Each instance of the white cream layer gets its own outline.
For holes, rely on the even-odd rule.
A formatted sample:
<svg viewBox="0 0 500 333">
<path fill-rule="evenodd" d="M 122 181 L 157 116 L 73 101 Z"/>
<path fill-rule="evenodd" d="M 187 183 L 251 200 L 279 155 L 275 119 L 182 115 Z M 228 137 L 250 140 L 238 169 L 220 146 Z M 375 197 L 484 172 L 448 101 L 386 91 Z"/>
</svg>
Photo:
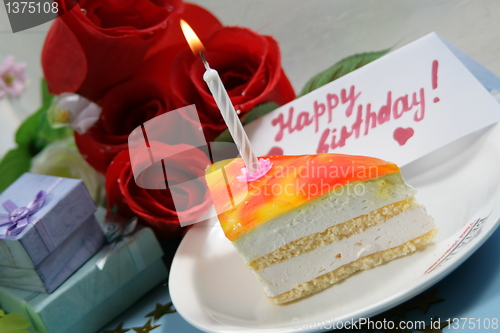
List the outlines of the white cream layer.
<svg viewBox="0 0 500 333">
<path fill-rule="evenodd" d="M 247 264 L 281 247 L 290 242 L 318 232 L 322 232 L 332 226 L 349 220 L 385 206 L 415 196 L 416 190 L 406 184 L 399 172 L 366 181 L 354 182 L 341 187 L 286 213 L 280 215 L 241 236 L 232 243 L 241 254 Z"/>
<path fill-rule="evenodd" d="M 437 228 L 433 219 L 426 212 L 424 206 L 417 206 L 388 220 L 384 223 L 370 228 L 363 232 L 342 240 L 281 262 L 264 269 L 256 274 L 259 278 L 268 297 L 274 297 L 291 290 L 298 285 L 309 281 L 365 256 L 389 249 L 403 244 Z"/>
</svg>

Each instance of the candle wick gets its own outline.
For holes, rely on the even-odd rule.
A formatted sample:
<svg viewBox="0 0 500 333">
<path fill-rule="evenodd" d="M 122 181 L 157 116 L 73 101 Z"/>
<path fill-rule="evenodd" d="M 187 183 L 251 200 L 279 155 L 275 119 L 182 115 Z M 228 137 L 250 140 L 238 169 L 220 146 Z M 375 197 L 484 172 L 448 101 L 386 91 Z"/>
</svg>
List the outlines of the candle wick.
<svg viewBox="0 0 500 333">
<path fill-rule="evenodd" d="M 207 70 L 210 69 L 209 65 L 202 51 L 199 52 L 205 67 Z"/>
</svg>

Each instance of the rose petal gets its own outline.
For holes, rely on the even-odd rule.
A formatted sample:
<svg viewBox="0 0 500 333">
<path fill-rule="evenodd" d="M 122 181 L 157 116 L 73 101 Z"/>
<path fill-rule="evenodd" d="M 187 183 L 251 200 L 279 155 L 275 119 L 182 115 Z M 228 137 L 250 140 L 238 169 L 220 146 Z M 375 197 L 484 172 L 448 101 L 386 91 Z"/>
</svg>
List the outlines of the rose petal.
<svg viewBox="0 0 500 333">
<path fill-rule="evenodd" d="M 179 0 L 170 1 L 166 8 L 162 8 L 149 1 L 135 1 L 126 5 L 119 1 L 82 1 L 68 12 L 55 20 L 46 40 L 42 53 L 42 65 L 50 91 L 55 94 L 66 92 L 77 92 L 93 101 L 99 101 L 106 91 L 116 84 L 128 78 L 137 70 L 149 49 L 167 33 L 167 22 L 171 14 L 181 10 L 183 3 Z"/>
<path fill-rule="evenodd" d="M 121 174 L 127 169 L 130 162 L 129 158 L 128 151 L 123 151 L 116 156 L 114 160 L 110 164 L 108 170 L 106 174 L 106 180 L 105 184 L 107 201 L 108 209 L 113 210 L 118 209 L 122 215 L 126 217 L 131 217 L 133 213 L 127 204 L 120 188 L 120 183 L 122 178 L 125 177 Z"/>
<path fill-rule="evenodd" d="M 260 35 L 246 28 L 226 27 L 216 31 L 208 40 L 202 40 L 206 49 L 206 57 L 211 67 L 217 70 L 236 109 L 241 117 L 256 106 L 268 102 L 274 102 L 282 105 L 294 99 L 295 94 L 291 85 L 281 67 L 279 48 L 277 42 L 270 37 Z M 203 125 L 203 130 L 208 141 L 212 140 L 227 128 L 203 77 L 205 69 L 199 57 L 193 57 L 189 55 L 189 51 L 185 51 L 177 57 L 172 66 L 173 70 L 170 76 L 170 85 L 175 95 L 179 97 L 181 102 L 185 104 L 195 103 L 199 112 L 199 118 Z"/>
<path fill-rule="evenodd" d="M 159 115 L 176 108 L 170 96 L 165 96 L 163 91 L 151 80 L 137 80 L 129 81 L 117 86 L 104 96 L 102 103 L 102 112 L 99 121 L 84 134 L 75 133 L 76 144 L 84 157 L 95 169 L 104 174 L 109 164 L 120 151 L 128 149 L 128 137 L 131 131 L 145 122 Z"/>
<path fill-rule="evenodd" d="M 42 53 L 41 60 L 45 78 L 49 86 L 50 93 L 57 95 L 66 92 L 75 92 L 79 89 L 83 82 L 87 73 L 87 61 L 81 45 L 73 33 L 61 19 L 55 19 L 46 38 Z"/>
<path fill-rule="evenodd" d="M 200 40 L 204 41 L 214 33 L 223 27 L 218 19 L 210 12 L 204 8 L 195 4 L 188 3 L 184 3 L 183 11 L 173 14 L 168 21 L 169 26 L 166 34 L 161 39 L 156 46 L 152 47 L 149 54 L 153 54 L 166 48 L 171 47 L 180 47 L 185 50 L 188 46 L 183 33 L 180 27 L 180 19 L 182 19 L 188 23 L 196 33 Z"/>
</svg>

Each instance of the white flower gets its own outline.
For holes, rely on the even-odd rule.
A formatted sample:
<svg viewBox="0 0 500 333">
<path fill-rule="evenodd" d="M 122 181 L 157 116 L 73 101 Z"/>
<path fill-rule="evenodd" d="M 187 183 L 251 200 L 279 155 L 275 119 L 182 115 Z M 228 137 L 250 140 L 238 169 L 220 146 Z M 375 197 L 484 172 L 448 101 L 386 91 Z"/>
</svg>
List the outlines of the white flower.
<svg viewBox="0 0 500 333">
<path fill-rule="evenodd" d="M 73 136 L 68 138 L 51 143 L 32 159 L 30 172 L 38 174 L 50 175 L 60 177 L 82 179 L 92 197 L 97 205 L 104 203 L 104 177 L 95 171 L 83 158 L 75 145 Z"/>
<path fill-rule="evenodd" d="M 51 107 L 48 112 L 48 119 L 53 128 L 64 127 L 71 127 L 80 134 L 84 134 L 90 127 L 92 127 L 99 118 L 102 108 L 84 97 L 73 93 L 62 93 L 55 98 Z"/>
</svg>

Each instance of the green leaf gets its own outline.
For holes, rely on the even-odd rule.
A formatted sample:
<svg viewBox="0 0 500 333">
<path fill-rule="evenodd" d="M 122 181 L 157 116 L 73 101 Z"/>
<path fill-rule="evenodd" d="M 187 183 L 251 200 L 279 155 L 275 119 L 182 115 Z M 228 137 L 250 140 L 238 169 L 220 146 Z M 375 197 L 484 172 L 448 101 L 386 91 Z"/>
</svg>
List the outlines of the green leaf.
<svg viewBox="0 0 500 333">
<path fill-rule="evenodd" d="M 24 173 L 29 171 L 31 163 L 31 155 L 26 147 L 19 147 L 9 151 L 0 162 L 0 193 L 2 192 L 16 180 L 20 176 Z"/>
<path fill-rule="evenodd" d="M 390 49 L 380 51 L 356 54 L 343 59 L 324 71 L 316 75 L 307 82 L 297 97 L 304 95 L 320 87 L 345 75 L 377 59 L 388 53 Z"/>
<path fill-rule="evenodd" d="M 27 329 L 31 326 L 29 319 L 18 313 L 11 313 L 0 318 L 0 332 L 5 333 L 28 333 Z"/>
<path fill-rule="evenodd" d="M 45 80 L 42 80 L 41 84 L 42 96 L 42 106 L 33 114 L 26 119 L 21 125 L 16 133 L 15 141 L 20 147 L 24 147 L 28 149 L 29 153 L 33 156 L 40 152 L 41 150 L 49 144 L 57 140 L 65 138 L 72 135 L 73 131 L 69 128 L 61 128 L 55 129 L 51 127 L 47 116 L 47 112 L 51 105 L 54 96 L 49 93 Z"/>
<path fill-rule="evenodd" d="M 29 332 L 24 330 L 27 329 L 31 326 L 31 321 L 20 313 L 12 313 L 6 315 L 4 311 L 0 308 L 0 332 L 5 333 L 27 333 Z"/>
<path fill-rule="evenodd" d="M 234 142 L 231 135 L 228 130 L 227 128 L 225 131 L 224 131 L 218 136 L 213 140 L 216 142 Z"/>
<path fill-rule="evenodd" d="M 69 128 L 65 127 L 55 129 L 50 126 L 47 115 L 48 108 L 43 108 L 41 112 L 38 119 L 38 126 L 35 133 L 33 140 L 31 144 L 32 151 L 39 152 L 49 144 L 57 140 L 63 139 L 72 135 L 73 134 L 73 130 Z"/>
<path fill-rule="evenodd" d="M 27 329 L 31 326 L 30 320 L 21 314 L 17 313 L 13 313 L 5 315 L 4 311 L 0 309 L 0 332 L 5 333 L 28 333 Z"/>
<path fill-rule="evenodd" d="M 16 143 L 20 146 L 24 146 L 29 148 L 30 144 L 34 141 L 36 136 L 36 132 L 39 126 L 40 120 L 43 114 L 43 109 L 39 109 L 39 110 L 31 115 L 21 124 L 16 133 L 15 138 Z"/>
<path fill-rule="evenodd" d="M 242 125 L 245 125 L 263 116 L 279 107 L 278 103 L 271 102 L 267 103 L 261 104 L 255 107 L 246 114 L 241 120 Z M 217 142 L 233 142 L 231 135 L 227 129 L 219 135 L 214 141 Z"/>
<path fill-rule="evenodd" d="M 31 159 L 52 142 L 72 136 L 73 130 L 69 128 L 61 128 L 55 129 L 51 127 L 47 117 L 47 112 L 53 101 L 54 95 L 50 94 L 46 82 L 42 79 L 41 83 L 42 99 L 42 105 L 36 112 L 31 115 L 21 124 L 16 133 L 15 138 L 18 147 L 8 152 L 0 162 L 0 193 L 4 190 L 25 172 L 30 171 Z"/>
<path fill-rule="evenodd" d="M 42 106 L 50 106 L 54 97 L 54 95 L 50 94 L 49 91 L 47 83 L 43 77 L 41 80 L 41 84 L 42 102 Z"/>
</svg>

